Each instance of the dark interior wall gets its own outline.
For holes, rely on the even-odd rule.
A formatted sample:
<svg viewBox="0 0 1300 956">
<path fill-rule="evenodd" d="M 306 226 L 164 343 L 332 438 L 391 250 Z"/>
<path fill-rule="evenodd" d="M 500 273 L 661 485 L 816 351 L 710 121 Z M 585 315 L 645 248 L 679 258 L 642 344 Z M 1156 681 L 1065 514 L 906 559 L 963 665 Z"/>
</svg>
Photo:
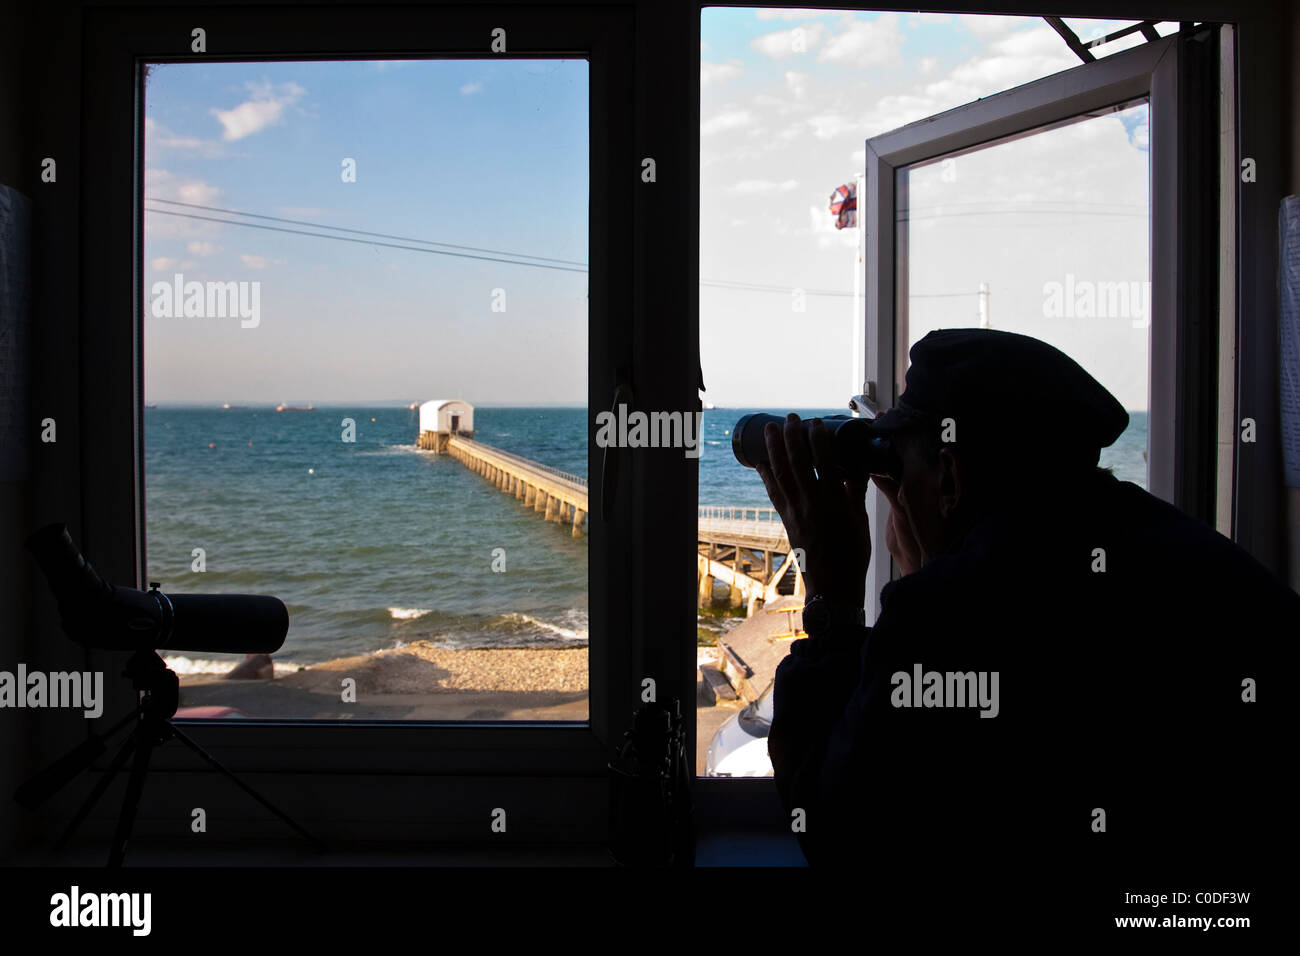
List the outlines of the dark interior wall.
<svg viewBox="0 0 1300 956">
<path fill-rule="evenodd" d="M 25 175 L 25 145 L 29 113 L 26 106 L 31 92 L 25 79 L 24 44 L 29 21 L 25 9 L 6 15 L 6 28 L 0 31 L 0 183 L 30 195 L 29 176 Z M 27 482 L 4 481 L 0 483 L 0 669 L 12 670 L 29 623 L 27 564 L 18 546 L 25 522 Z M 29 765 L 30 722 L 26 712 L 14 712 L 0 716 L 0 803 L 0 860 L 12 851 L 16 837 L 7 796 L 13 785 L 15 776 Z"/>
<path fill-rule="evenodd" d="M 27 364 L 26 481 L 0 484 L 0 669 L 13 671 L 19 662 L 44 672 L 88 670 L 87 653 L 62 635 L 52 598 L 21 543 L 32 530 L 52 521 L 65 522 L 76 536 L 80 525 L 80 480 L 77 337 L 80 307 L 78 234 L 79 195 L 78 186 L 81 36 L 81 3 L 25 4 L 7 14 L 0 33 L 0 181 L 30 198 L 29 313 Z M 39 711 L 7 709 L 0 713 L 0 860 L 6 859 L 54 821 L 70 817 L 68 791 L 32 815 L 11 800 L 14 787 L 38 767 L 84 740 L 88 727 L 80 713 L 68 709 Z M 55 420 L 55 442 L 41 442 L 41 420 Z M 55 181 L 42 181 L 42 161 L 55 159 Z"/>
</svg>

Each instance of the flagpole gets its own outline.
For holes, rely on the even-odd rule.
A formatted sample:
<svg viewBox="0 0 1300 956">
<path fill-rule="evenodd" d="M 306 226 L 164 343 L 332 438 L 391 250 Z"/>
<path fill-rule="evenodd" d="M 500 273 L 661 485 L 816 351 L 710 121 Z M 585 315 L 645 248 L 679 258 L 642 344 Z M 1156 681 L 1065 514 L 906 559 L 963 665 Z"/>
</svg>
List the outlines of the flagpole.
<svg viewBox="0 0 1300 956">
<path fill-rule="evenodd" d="M 862 370 L 865 366 L 864 341 L 864 315 L 861 306 L 864 246 L 863 239 L 865 228 L 862 216 L 861 197 L 863 192 L 864 178 L 863 174 L 857 174 L 855 181 L 856 224 L 857 238 L 855 252 L 853 310 L 852 318 L 853 344 L 851 367 L 852 378 L 850 396 L 855 396 L 862 393 L 864 388 L 864 375 Z"/>
</svg>

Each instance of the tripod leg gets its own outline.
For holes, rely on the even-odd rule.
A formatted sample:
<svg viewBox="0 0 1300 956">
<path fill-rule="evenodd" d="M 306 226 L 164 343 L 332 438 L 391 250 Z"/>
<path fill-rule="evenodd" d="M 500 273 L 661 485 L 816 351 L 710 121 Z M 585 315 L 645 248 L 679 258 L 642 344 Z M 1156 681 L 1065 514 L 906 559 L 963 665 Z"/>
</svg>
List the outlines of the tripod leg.
<svg viewBox="0 0 1300 956">
<path fill-rule="evenodd" d="M 62 849 L 80 824 L 88 815 L 109 787 L 117 774 L 125 764 L 135 747 L 135 737 L 133 732 L 125 739 L 108 768 L 79 808 L 54 846 L 55 852 Z"/>
<path fill-rule="evenodd" d="M 156 738 L 150 728 L 150 721 L 146 718 L 137 726 L 134 758 L 126 792 L 114 834 L 108 862 L 108 868 L 120 868 L 123 862 L 128 841 L 132 830 Z"/>
<path fill-rule="evenodd" d="M 92 734 L 83 742 L 31 777 L 15 790 L 13 799 L 26 809 L 34 810 L 69 783 L 76 776 L 107 752 L 107 742 L 138 715 L 133 710 L 104 734 Z"/>
<path fill-rule="evenodd" d="M 321 851 L 327 850 L 326 844 L 316 838 L 239 778 L 179 729 L 172 725 L 171 730 L 175 737 L 265 807 Z"/>
</svg>

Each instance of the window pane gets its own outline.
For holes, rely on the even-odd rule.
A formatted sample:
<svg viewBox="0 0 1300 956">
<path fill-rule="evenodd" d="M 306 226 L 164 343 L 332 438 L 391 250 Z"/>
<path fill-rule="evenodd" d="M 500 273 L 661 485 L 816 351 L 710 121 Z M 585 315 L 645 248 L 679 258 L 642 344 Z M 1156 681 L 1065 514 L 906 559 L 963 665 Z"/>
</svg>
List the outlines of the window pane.
<svg viewBox="0 0 1300 956">
<path fill-rule="evenodd" d="M 1030 335 L 1052 344 L 1074 358 L 1129 410 L 1130 426 L 1111 447 L 1102 451 L 1100 465 L 1113 468 L 1117 477 L 1147 487 L 1148 330 L 1150 325 L 1148 107 L 1146 103 L 897 171 L 898 248 L 898 341 L 909 347 L 933 329 L 981 326 Z M 906 348 L 897 353 L 899 388 L 907 366 Z"/>
<path fill-rule="evenodd" d="M 182 677 L 182 707 L 214 707 L 197 715 L 289 718 L 586 720 L 588 716 L 586 490 L 587 434 L 588 65 L 585 60 L 501 59 L 172 64 L 151 66 L 146 80 L 144 282 L 145 481 L 148 575 L 170 592 L 275 594 L 290 610 L 289 636 L 273 660 L 273 676 L 240 653 L 238 634 L 221 650 L 163 654 Z M 254 679 L 228 679 L 237 665 Z"/>
</svg>

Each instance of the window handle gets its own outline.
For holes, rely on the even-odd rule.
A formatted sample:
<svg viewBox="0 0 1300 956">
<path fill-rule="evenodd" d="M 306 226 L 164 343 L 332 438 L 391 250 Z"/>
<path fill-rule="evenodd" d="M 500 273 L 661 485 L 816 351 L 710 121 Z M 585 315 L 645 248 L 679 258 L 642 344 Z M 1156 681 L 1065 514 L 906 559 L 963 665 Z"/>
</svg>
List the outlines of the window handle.
<svg viewBox="0 0 1300 956">
<path fill-rule="evenodd" d="M 618 484 L 619 453 L 623 450 L 616 445 L 607 445 L 603 451 L 601 483 L 601 517 L 603 521 L 611 521 Z M 634 406 L 634 395 L 625 369 L 620 369 L 610 410 L 612 415 L 617 419 L 619 405 Z"/>
</svg>

